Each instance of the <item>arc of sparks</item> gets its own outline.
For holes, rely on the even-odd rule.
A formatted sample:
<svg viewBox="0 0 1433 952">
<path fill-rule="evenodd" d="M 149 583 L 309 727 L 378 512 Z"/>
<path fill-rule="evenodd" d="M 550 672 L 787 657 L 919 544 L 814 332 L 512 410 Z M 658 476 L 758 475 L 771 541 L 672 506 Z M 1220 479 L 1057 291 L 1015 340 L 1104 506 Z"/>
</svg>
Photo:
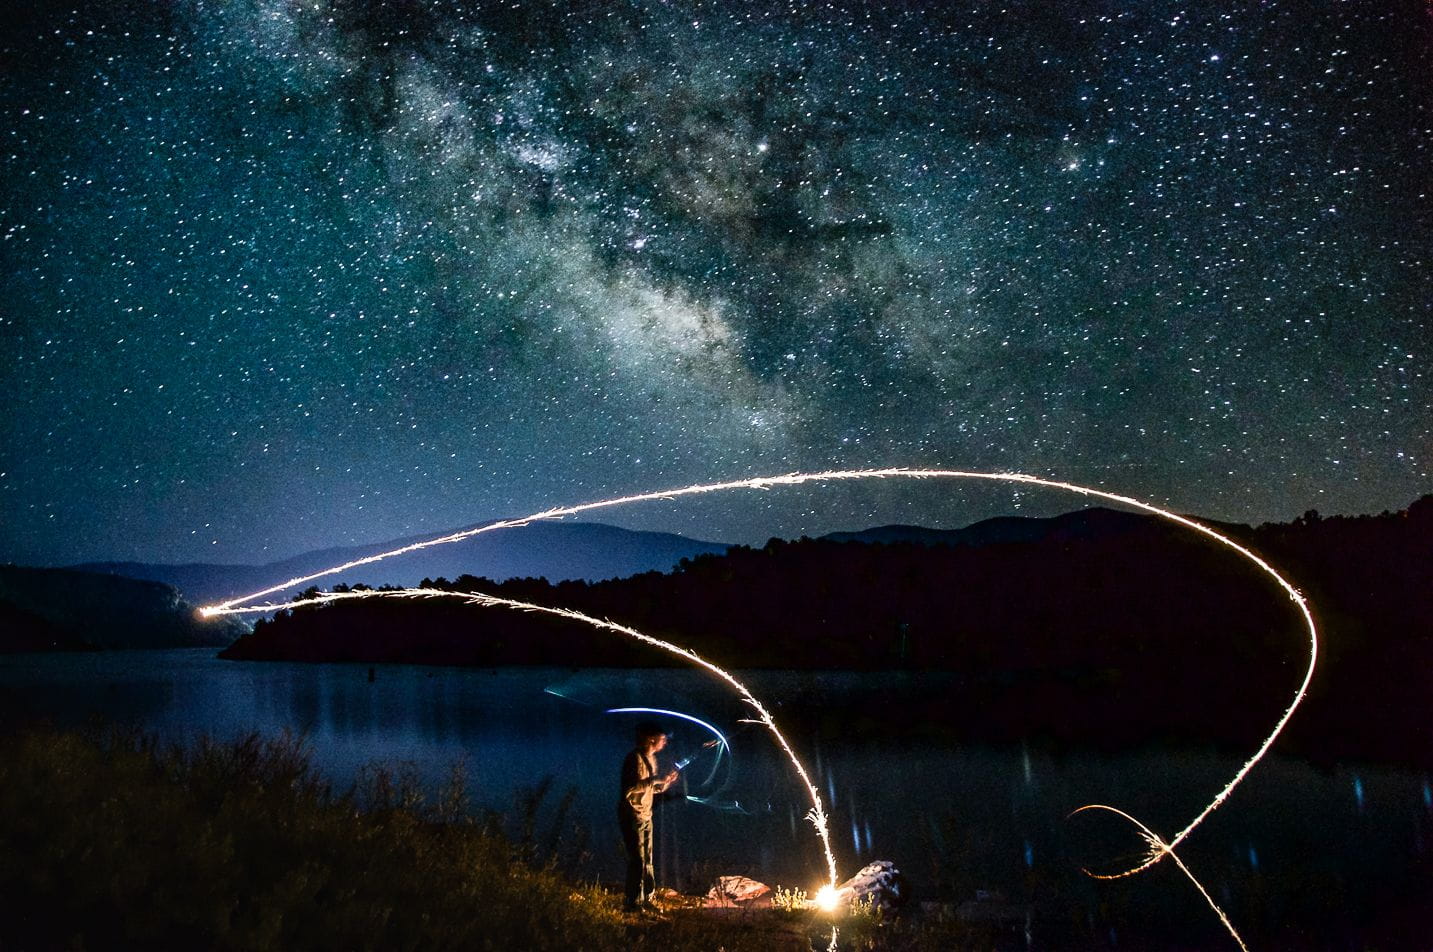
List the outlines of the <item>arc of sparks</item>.
<svg viewBox="0 0 1433 952">
<path fill-rule="evenodd" d="M 623 635 L 670 653 L 706 670 L 733 688 L 757 716 L 753 719 L 766 728 L 793 766 L 810 797 L 813 805 L 808 817 L 815 827 L 821 841 L 831 884 L 835 884 L 838 874 L 829 836 L 828 821 L 820 795 L 802 763 L 769 712 L 745 685 L 724 669 L 690 650 L 623 625 L 566 608 L 546 606 L 479 593 L 458 593 L 426 588 L 321 593 L 298 602 L 278 603 L 225 609 L 229 612 L 259 612 L 330 603 L 344 600 L 379 597 L 402 598 L 444 598 L 485 607 L 500 607 L 552 615 Z"/>
<path fill-rule="evenodd" d="M 1112 813 L 1125 819 L 1137 828 L 1149 848 L 1150 862 L 1139 868 L 1145 868 L 1167 855 L 1195 887 L 1218 917 L 1243 952 L 1250 951 L 1222 908 L 1217 904 L 1204 886 L 1173 850 L 1171 844 L 1166 842 L 1142 822 L 1126 812 L 1106 804 L 1090 804 L 1073 811 L 1070 816 L 1089 811 L 1100 811 Z M 1084 868 L 1086 875 L 1096 879 L 1107 880 L 1121 878 L 1132 874 L 1128 871 L 1116 874 L 1099 874 Z"/>
<path fill-rule="evenodd" d="M 766 709 L 735 677 L 689 650 L 617 624 L 568 610 L 530 604 L 486 595 L 463 595 L 427 589 L 325 593 L 310 599 L 284 604 L 251 604 L 257 599 L 362 566 L 431 547 L 455 542 L 493 531 L 645 501 L 672 499 L 736 489 L 765 489 L 814 483 L 883 478 L 965 479 L 1035 485 L 1100 499 L 1138 509 L 1202 535 L 1238 554 L 1274 581 L 1297 607 L 1309 637 L 1309 659 L 1305 674 L 1290 703 L 1260 746 L 1218 793 L 1182 830 L 1165 842 L 1124 812 L 1094 804 L 1085 809 L 1109 809 L 1136 824 L 1155 846 L 1144 861 L 1127 870 L 1101 878 L 1120 878 L 1141 872 L 1169 855 L 1199 888 L 1241 947 L 1243 943 L 1226 917 L 1173 851 L 1213 813 L 1266 755 L 1305 698 L 1318 662 L 1319 634 L 1308 602 L 1295 586 L 1259 555 L 1232 539 L 1192 519 L 1132 497 L 1062 481 L 1016 473 L 992 473 L 944 469 L 882 468 L 799 473 L 694 485 L 550 509 L 517 519 L 502 520 L 352 561 L 200 609 L 202 616 L 263 612 L 358 597 L 457 597 L 474 604 L 503 606 L 558 615 L 635 638 L 690 661 L 732 686 L 758 713 L 758 720 L 772 733 L 811 795 L 813 807 L 809 815 L 821 839 L 830 875 L 830 885 L 834 888 L 836 873 L 824 809 L 817 789 Z"/>
</svg>

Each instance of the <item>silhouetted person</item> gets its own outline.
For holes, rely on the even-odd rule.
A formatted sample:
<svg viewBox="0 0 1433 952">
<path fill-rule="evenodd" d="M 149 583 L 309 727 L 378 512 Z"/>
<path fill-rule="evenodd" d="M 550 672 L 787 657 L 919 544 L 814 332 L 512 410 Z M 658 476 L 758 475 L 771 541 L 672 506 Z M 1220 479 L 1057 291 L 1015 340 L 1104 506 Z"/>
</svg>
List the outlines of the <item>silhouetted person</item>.
<svg viewBox="0 0 1433 952">
<path fill-rule="evenodd" d="M 658 777 L 656 754 L 666 746 L 667 736 L 661 727 L 649 721 L 637 725 L 635 734 L 636 746 L 622 762 L 618 817 L 627 856 L 624 908 L 629 911 L 653 907 L 652 900 L 655 888 L 653 857 L 653 800 L 655 795 L 664 791 L 677 779 L 678 771 L 673 769 L 663 776 Z"/>
</svg>

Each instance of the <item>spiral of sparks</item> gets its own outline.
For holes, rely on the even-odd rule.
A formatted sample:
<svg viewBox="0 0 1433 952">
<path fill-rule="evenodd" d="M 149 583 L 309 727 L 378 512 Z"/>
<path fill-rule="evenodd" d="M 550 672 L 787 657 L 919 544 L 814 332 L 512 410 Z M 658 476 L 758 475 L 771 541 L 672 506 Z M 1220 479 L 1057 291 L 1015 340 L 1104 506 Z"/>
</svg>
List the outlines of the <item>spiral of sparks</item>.
<svg viewBox="0 0 1433 952">
<path fill-rule="evenodd" d="M 823 802 L 805 767 L 760 701 L 729 672 L 687 649 L 628 627 L 567 609 L 528 603 L 477 593 L 467 594 L 420 588 L 382 591 L 330 592 L 293 602 L 259 603 L 259 599 L 359 567 L 423 549 L 456 542 L 489 532 L 524 526 L 534 521 L 558 518 L 647 501 L 674 499 L 731 490 L 763 490 L 785 486 L 885 478 L 961 479 L 1035 485 L 1099 499 L 1137 509 L 1196 532 L 1235 552 L 1273 580 L 1296 606 L 1309 636 L 1309 657 L 1305 674 L 1290 703 L 1260 746 L 1206 806 L 1180 831 L 1166 841 L 1126 812 L 1099 803 L 1077 809 L 1113 812 L 1135 825 L 1151 847 L 1142 862 L 1122 872 L 1097 876 L 1109 879 L 1133 876 L 1169 856 L 1203 896 L 1241 948 L 1248 950 L 1232 923 L 1174 850 L 1223 803 L 1268 752 L 1307 694 L 1317 663 L 1319 643 L 1317 627 L 1306 598 L 1266 560 L 1234 540 L 1194 520 L 1135 498 L 1076 484 L 1017 473 L 993 473 L 940 469 L 886 468 L 799 473 L 695 485 L 549 509 L 521 518 L 498 521 L 348 562 L 310 575 L 293 578 L 262 590 L 199 609 L 202 615 L 257 613 L 359 598 L 448 598 L 482 606 L 492 606 L 552 614 L 616 633 L 671 653 L 705 670 L 732 687 L 751 708 L 787 757 L 813 803 L 808 816 L 820 839 L 829 876 L 826 886 L 834 889 L 838 876 Z"/>
</svg>

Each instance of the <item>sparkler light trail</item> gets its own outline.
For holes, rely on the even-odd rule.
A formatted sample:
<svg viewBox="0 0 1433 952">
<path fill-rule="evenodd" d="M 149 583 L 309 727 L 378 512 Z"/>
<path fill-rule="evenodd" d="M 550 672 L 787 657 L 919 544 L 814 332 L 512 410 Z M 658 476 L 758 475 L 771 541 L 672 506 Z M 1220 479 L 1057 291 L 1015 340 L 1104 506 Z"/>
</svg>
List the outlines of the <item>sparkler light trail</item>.
<svg viewBox="0 0 1433 952">
<path fill-rule="evenodd" d="M 1119 878 L 1139 873 L 1170 855 L 1215 810 L 1219 808 L 1271 748 L 1305 698 L 1317 664 L 1319 642 L 1317 627 L 1306 599 L 1295 586 L 1259 555 L 1232 539 L 1192 519 L 1135 498 L 1076 484 L 1018 473 L 993 473 L 940 469 L 886 468 L 799 473 L 695 485 L 545 510 L 520 519 L 503 520 L 349 562 L 310 575 L 294 578 L 254 593 L 200 609 L 204 617 L 233 613 L 256 613 L 352 598 L 391 597 L 454 597 L 472 604 L 506 607 L 558 615 L 621 634 L 665 650 L 703 668 L 733 687 L 758 713 L 757 721 L 765 726 L 787 756 L 810 796 L 813 806 L 808 816 L 819 834 L 830 876 L 828 884 L 834 889 L 837 875 L 822 801 L 805 768 L 763 706 L 740 681 L 721 668 L 684 648 L 627 627 L 572 611 L 477 594 L 466 595 L 429 589 L 327 593 L 296 602 L 256 604 L 257 599 L 361 566 L 430 547 L 459 541 L 487 532 L 523 526 L 537 520 L 558 518 L 646 501 L 672 499 L 737 489 L 764 490 L 784 486 L 881 478 L 964 479 L 1040 486 L 1092 497 L 1141 510 L 1202 535 L 1238 554 L 1274 581 L 1297 607 L 1309 639 L 1309 658 L 1305 674 L 1290 703 L 1260 746 L 1220 791 L 1183 829 L 1166 841 L 1123 812 L 1097 804 L 1084 809 L 1110 810 L 1137 824 L 1153 847 L 1147 857 L 1133 868 L 1101 878 Z M 1244 944 L 1228 919 L 1177 856 L 1174 861 L 1204 895 L 1240 946 Z"/>
<path fill-rule="evenodd" d="M 818 791 L 803 765 L 767 710 L 745 685 L 727 671 L 687 649 L 623 625 L 564 608 L 540 605 L 478 593 L 455 593 L 437 589 L 413 588 L 409 589 L 319 593 L 314 597 L 294 602 L 214 610 L 209 613 L 265 611 L 330 603 L 349 599 L 375 597 L 406 598 L 445 598 L 485 607 L 501 607 L 548 614 L 624 635 L 682 658 L 706 670 L 732 687 L 756 713 L 755 721 L 766 728 L 791 763 L 810 796 L 813 805 L 808 817 L 815 827 L 821 840 L 831 884 L 837 880 L 836 862 L 830 843 L 827 817 Z"/>
<path fill-rule="evenodd" d="M 719 745 L 718 752 L 704 784 L 710 784 L 716 774 L 722 755 L 730 749 L 727 739 L 715 726 L 692 715 L 672 710 L 643 707 L 612 708 L 604 712 L 609 714 L 622 713 L 647 713 L 664 715 L 686 720 L 707 729 L 717 739 L 714 743 Z M 696 758 L 697 752 L 677 761 L 675 765 L 678 770 L 684 770 Z M 711 742 L 703 748 L 712 746 Z M 699 799 L 693 797 L 687 799 Z"/>
<path fill-rule="evenodd" d="M 1225 913 L 1212 898 L 1207 890 L 1166 842 L 1143 823 L 1126 812 L 1114 807 L 1102 804 L 1092 804 L 1076 809 L 1071 815 L 1089 811 L 1102 811 L 1112 813 L 1125 819 L 1137 828 L 1149 847 L 1150 862 L 1138 868 L 1143 869 L 1167 854 L 1200 893 L 1244 952 L 1249 952 L 1247 946 Z M 1128 872 L 1113 875 L 1097 874 L 1085 868 L 1084 873 L 1096 879 L 1113 879 L 1132 875 Z"/>
</svg>

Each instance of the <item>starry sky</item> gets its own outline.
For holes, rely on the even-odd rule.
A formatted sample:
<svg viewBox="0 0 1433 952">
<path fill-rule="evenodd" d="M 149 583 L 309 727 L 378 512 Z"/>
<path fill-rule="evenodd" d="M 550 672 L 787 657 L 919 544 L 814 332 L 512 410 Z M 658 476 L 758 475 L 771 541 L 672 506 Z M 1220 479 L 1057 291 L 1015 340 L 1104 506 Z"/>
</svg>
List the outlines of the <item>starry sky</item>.
<svg viewBox="0 0 1433 952">
<path fill-rule="evenodd" d="M 1056 476 L 1226 520 L 1398 509 L 1433 487 L 1433 7 L 1407 2 L 950 2 L 914 4 L 652 0 L 497 3 L 401 0 L 75 0 L 6 12 L 0 35 L 0 560 L 55 565 L 90 559 L 263 562 L 315 547 L 381 540 L 663 486 L 833 466 L 940 465 Z M 612 514 L 603 520 L 733 542 L 901 521 L 958 526 L 995 513 L 1066 511 L 1073 498 L 909 485 L 776 492 Z"/>
</svg>

